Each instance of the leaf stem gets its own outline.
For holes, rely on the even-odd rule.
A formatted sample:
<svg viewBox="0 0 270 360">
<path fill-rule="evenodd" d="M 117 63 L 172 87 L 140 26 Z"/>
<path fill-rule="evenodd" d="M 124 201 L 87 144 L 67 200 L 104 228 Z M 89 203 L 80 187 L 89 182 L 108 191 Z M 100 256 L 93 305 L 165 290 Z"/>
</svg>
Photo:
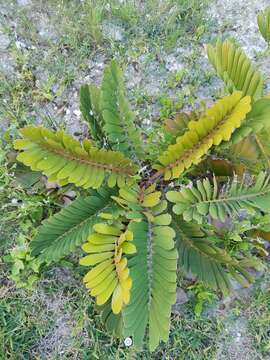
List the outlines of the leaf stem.
<svg viewBox="0 0 270 360">
<path fill-rule="evenodd" d="M 255 140 L 256 140 L 258 147 L 259 145 L 260 150 L 265 158 L 268 164 L 268 168 L 270 168 L 270 161 L 267 155 L 261 142 L 258 136 L 256 134 L 255 136 Z"/>
</svg>

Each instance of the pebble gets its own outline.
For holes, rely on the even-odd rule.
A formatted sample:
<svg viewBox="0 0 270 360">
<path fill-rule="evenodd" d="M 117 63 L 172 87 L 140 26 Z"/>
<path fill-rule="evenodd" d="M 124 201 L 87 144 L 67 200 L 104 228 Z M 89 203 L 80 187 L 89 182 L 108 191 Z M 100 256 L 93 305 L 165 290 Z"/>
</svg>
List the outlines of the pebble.
<svg viewBox="0 0 270 360">
<path fill-rule="evenodd" d="M 130 337 L 126 337 L 128 338 L 125 338 L 124 343 L 126 347 L 130 347 L 132 344 L 133 343 L 131 338 Z"/>
<path fill-rule="evenodd" d="M 78 117 L 79 118 L 81 114 L 81 111 L 77 109 L 73 111 L 74 115 Z"/>
</svg>

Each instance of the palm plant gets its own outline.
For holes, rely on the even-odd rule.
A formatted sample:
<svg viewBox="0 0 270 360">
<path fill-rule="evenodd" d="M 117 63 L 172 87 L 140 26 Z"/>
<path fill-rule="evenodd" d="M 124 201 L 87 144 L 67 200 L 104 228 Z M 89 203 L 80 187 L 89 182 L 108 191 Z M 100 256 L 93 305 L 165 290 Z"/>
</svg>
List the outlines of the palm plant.
<svg viewBox="0 0 270 360">
<path fill-rule="evenodd" d="M 243 251 L 231 253 L 226 250 L 218 229 L 208 224 L 218 219 L 224 225 L 229 218 L 237 220 L 243 208 L 255 222 L 252 228 L 261 229 L 260 218 L 270 212 L 270 182 L 267 163 L 260 160 L 268 157 L 269 151 L 263 136 L 270 129 L 270 99 L 263 96 L 263 78 L 240 48 L 229 41 L 219 41 L 214 45 L 206 45 L 209 60 L 224 81 L 229 94 L 218 101 L 204 113 L 178 114 L 176 119 L 170 119 L 160 128 L 160 132 L 170 136 L 169 144 L 157 145 L 160 155 L 152 162 L 151 149 L 143 139 L 134 114 L 125 95 L 122 71 L 114 60 L 106 67 L 101 87 L 83 85 L 80 92 L 81 112 L 89 126 L 91 137 L 80 142 L 65 132 L 30 126 L 21 129 L 22 138 L 15 141 L 14 146 L 19 152 L 17 159 L 34 170 L 41 171 L 51 181 L 56 181 L 62 186 L 73 184 L 81 190 L 81 196 L 59 212 L 43 222 L 31 244 L 32 255 L 47 263 L 57 262 L 80 246 L 87 255 L 81 258 L 80 264 L 88 268 L 83 280 L 91 295 L 95 298 L 106 327 L 115 336 L 132 336 L 135 347 L 141 348 L 147 332 L 150 351 L 154 350 L 161 340 L 167 341 L 169 335 L 171 307 L 176 302 L 177 270 L 181 268 L 192 273 L 208 285 L 225 294 L 230 291 L 232 278 L 246 285 L 253 281 L 248 269 L 256 264 L 255 256 Z M 253 232 L 244 232 L 241 236 L 252 239 Z M 248 172 L 251 176 L 248 183 L 242 172 Z M 238 145 L 242 151 L 235 150 Z M 254 151 L 250 154 L 251 144 Z"/>
</svg>

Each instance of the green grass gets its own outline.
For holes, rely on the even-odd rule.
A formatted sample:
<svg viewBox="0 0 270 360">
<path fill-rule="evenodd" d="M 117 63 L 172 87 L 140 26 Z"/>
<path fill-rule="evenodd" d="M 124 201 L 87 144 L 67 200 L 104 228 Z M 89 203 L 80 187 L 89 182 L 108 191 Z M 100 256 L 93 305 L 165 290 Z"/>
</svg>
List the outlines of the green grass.
<svg viewBox="0 0 270 360">
<path fill-rule="evenodd" d="M 39 306 L 36 302 L 29 302 L 29 298 L 25 295 L 16 296 L 16 292 L 13 290 L 12 296 L 5 295 L 5 299 L 1 299 L 0 304 L 0 322 L 1 326 L 0 335 L 1 342 L 0 347 L 0 355 L 2 359 L 30 359 L 32 349 L 35 345 L 38 339 L 46 335 L 50 328 L 50 324 L 49 315 L 45 320 L 42 317 Z"/>
<path fill-rule="evenodd" d="M 93 304 L 82 287 L 77 284 L 78 278 L 66 276 L 67 282 L 58 281 L 52 268 L 51 274 L 44 277 L 42 282 L 32 294 L 13 289 L 7 290 L 4 299 L 0 299 L 0 337 L 1 341 L 0 350 L 0 358 L 16 359 L 49 358 L 58 359 L 61 351 L 61 359 L 77 358 L 82 359 L 129 359 L 134 354 L 136 359 L 166 358 L 171 359 L 214 359 L 220 326 L 216 319 L 200 318 L 195 317 L 191 306 L 181 308 L 181 313 L 175 315 L 173 319 L 170 340 L 167 344 L 161 345 L 155 353 L 151 354 L 146 349 L 140 353 L 125 348 L 123 343 L 109 337 L 105 332 L 99 317 L 94 309 Z M 58 273 L 64 270 L 57 269 Z"/>
<path fill-rule="evenodd" d="M 264 280 L 262 286 L 257 286 L 254 290 L 252 294 L 252 301 L 248 303 L 248 305 L 246 308 L 246 304 L 243 304 L 243 308 L 246 314 L 248 321 L 248 329 L 252 337 L 254 345 L 259 353 L 266 357 L 270 355 L 270 289 L 270 279 L 269 274 Z"/>
<path fill-rule="evenodd" d="M 213 25 L 206 15 L 206 9 L 212 1 L 182 0 L 149 0 L 140 2 L 133 0 L 38 1 L 32 0 L 29 6 L 22 7 L 14 0 L 4 3 L 7 16 L 1 19 L 3 30 L 10 40 L 10 46 L 4 50 L 14 71 L 0 73 L 0 95 L 4 100 L 0 105 L 0 134 L 1 138 L 0 167 L 0 359 L 62 359 L 155 359 L 214 360 L 223 334 L 222 317 L 205 315 L 198 317 L 194 315 L 194 302 L 190 301 L 179 308 L 179 312 L 173 315 L 170 339 L 167 344 L 161 344 L 155 353 L 151 355 L 145 348 L 140 354 L 125 348 L 123 343 L 107 335 L 90 298 L 81 284 L 81 269 L 76 267 L 77 255 L 54 267 L 43 268 L 44 273 L 40 275 L 33 270 L 33 259 L 28 258 L 30 241 L 42 219 L 63 206 L 63 192 L 67 190 L 47 189 L 44 183 L 15 164 L 12 149 L 12 139 L 18 135 L 18 128 L 31 123 L 41 123 L 49 127 L 66 126 L 65 114 L 78 100 L 73 95 L 86 78 L 99 82 L 101 70 L 106 62 L 116 57 L 126 71 L 126 81 L 135 81 L 129 92 L 132 104 L 139 110 L 138 118 L 147 133 L 154 139 L 155 135 L 155 125 L 185 106 L 197 104 L 197 93 L 200 86 L 206 86 L 212 80 L 212 72 L 201 70 L 202 44 L 210 37 Z M 258 352 L 267 357 L 269 341 L 269 291 L 257 289 L 252 297 L 246 312 L 248 319 L 248 331 Z M 183 65 L 180 69 L 168 70 L 168 53 Z M 117 41 L 115 34 L 107 34 L 112 26 L 122 39 Z M 147 120 L 153 123 L 152 129 L 143 123 Z M 33 283 L 28 281 L 34 274 L 37 281 Z M 78 122 L 78 134 L 82 131 L 81 122 Z M 23 257 L 17 252 L 23 250 L 27 254 Z M 246 306 L 237 305 L 241 312 Z M 16 22 L 16 33 L 12 26 Z"/>
</svg>

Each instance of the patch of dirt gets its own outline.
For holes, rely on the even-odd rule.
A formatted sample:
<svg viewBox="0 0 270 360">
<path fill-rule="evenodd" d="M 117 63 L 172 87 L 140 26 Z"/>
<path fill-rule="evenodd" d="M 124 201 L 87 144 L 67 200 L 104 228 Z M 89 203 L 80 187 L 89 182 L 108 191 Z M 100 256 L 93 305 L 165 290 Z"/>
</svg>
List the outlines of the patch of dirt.
<svg viewBox="0 0 270 360">
<path fill-rule="evenodd" d="M 63 309 L 66 299 L 62 297 L 57 295 L 57 297 L 52 298 L 48 297 L 44 297 L 44 302 L 49 313 L 48 317 L 51 317 L 54 321 L 53 327 L 45 337 L 41 338 L 39 342 L 36 347 L 36 353 L 41 354 L 46 354 L 46 359 L 54 359 L 58 356 L 63 355 L 70 346 L 72 337 L 71 334 L 75 324 L 71 317 L 69 313 L 65 313 Z"/>
<path fill-rule="evenodd" d="M 259 56 L 258 55 L 266 50 L 267 45 L 259 31 L 257 23 L 257 13 L 270 5 L 269 0 L 259 0 L 261 1 L 249 0 L 244 1 L 238 0 L 216 0 L 209 8 L 209 15 L 213 20 L 216 30 L 212 37 L 221 36 L 224 38 L 232 37 L 236 39 L 248 56 L 255 61 L 265 76 L 269 77 L 270 67 L 270 61 L 269 57 Z"/>
<path fill-rule="evenodd" d="M 249 336 L 247 330 L 247 322 L 244 317 L 240 317 L 235 320 L 230 319 L 225 321 L 224 327 L 224 331 L 222 335 L 221 339 L 219 339 L 219 345 L 216 360 L 264 360 L 254 349 L 252 344 L 252 340 Z"/>
<path fill-rule="evenodd" d="M 52 286 L 59 285 L 59 290 L 50 294 L 51 293 L 45 293 L 41 285 L 33 295 L 32 294 L 31 302 L 35 303 L 36 302 L 42 304 L 42 317 L 44 317 L 44 323 L 50 319 L 52 325 L 48 333 L 43 337 L 41 337 L 37 344 L 33 347 L 32 351 L 39 356 L 44 353 L 47 360 L 54 360 L 71 351 L 71 347 L 73 342 L 74 330 L 76 327 L 76 323 L 68 306 L 69 298 L 63 289 L 60 285 L 63 284 L 70 283 L 68 284 L 76 283 L 69 270 L 56 267 L 50 271 L 50 276 L 43 281 L 45 283 L 54 283 Z M 73 359 L 77 359 L 76 354 L 75 353 Z"/>
<path fill-rule="evenodd" d="M 225 37 L 231 36 L 237 39 L 246 53 L 251 57 L 253 57 L 257 51 L 261 51 L 266 48 L 266 44 L 259 32 L 257 24 L 257 16 L 258 12 L 269 6 L 269 0 L 259 0 L 261 1 L 247 0 L 245 2 L 238 0 L 216 0 L 209 8 L 209 14 L 215 23 L 216 33 Z"/>
<path fill-rule="evenodd" d="M 217 316 L 223 324 L 224 330 L 218 341 L 218 348 L 216 360 L 270 360 L 270 357 L 263 356 L 255 349 L 254 340 L 248 330 L 248 323 L 250 316 L 248 313 L 248 304 L 252 301 L 252 293 L 255 287 L 251 286 L 248 288 L 240 288 L 237 286 L 231 295 L 225 298 L 222 302 L 224 309 L 216 309 L 212 314 L 212 316 Z M 259 287 L 263 289 L 268 283 L 267 277 L 259 281 Z M 240 316 L 237 307 L 235 307 L 239 300 L 242 304 L 247 304 L 247 307 L 242 307 Z M 261 274 L 255 274 L 257 279 L 263 275 Z"/>
<path fill-rule="evenodd" d="M 0 65 L 0 74 L 1 74 L 9 78 L 11 78 L 14 71 L 14 64 L 9 53 L 9 47 L 11 42 L 8 36 L 4 31 L 3 27 L 0 26 L 0 56 L 1 60 Z"/>
</svg>

